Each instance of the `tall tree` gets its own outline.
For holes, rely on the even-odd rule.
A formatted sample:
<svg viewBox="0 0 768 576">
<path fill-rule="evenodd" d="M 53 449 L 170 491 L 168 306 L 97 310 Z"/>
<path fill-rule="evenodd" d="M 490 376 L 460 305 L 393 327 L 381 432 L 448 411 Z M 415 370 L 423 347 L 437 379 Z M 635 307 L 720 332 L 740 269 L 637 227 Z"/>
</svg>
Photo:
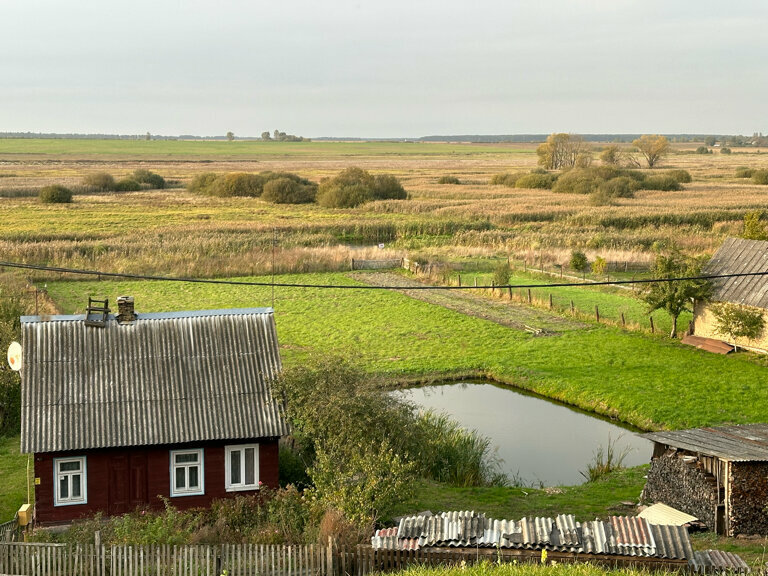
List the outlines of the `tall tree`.
<svg viewBox="0 0 768 576">
<path fill-rule="evenodd" d="M 644 135 L 633 141 L 633 145 L 639 150 L 644 157 L 647 163 L 649 168 L 652 168 L 664 159 L 663 158 L 669 154 L 670 150 L 670 144 L 667 138 L 661 135 Z"/>
<path fill-rule="evenodd" d="M 692 311 L 693 300 L 709 300 L 712 288 L 708 280 L 670 280 L 646 283 L 642 293 L 642 298 L 648 306 L 649 313 L 661 309 L 666 310 L 672 318 L 672 326 L 670 337 L 674 339 L 677 335 L 677 322 L 680 315 L 683 311 Z M 698 261 L 683 256 L 676 251 L 668 255 L 658 254 L 651 270 L 653 278 L 661 279 L 674 278 L 688 278 L 701 275 L 701 266 Z"/>
<path fill-rule="evenodd" d="M 538 163 L 548 169 L 571 168 L 575 166 L 581 166 L 585 167 L 590 164 L 592 159 L 591 152 L 591 146 L 580 136 L 572 134 L 562 133 L 553 133 L 537 149 Z"/>
<path fill-rule="evenodd" d="M 232 131 L 228 131 L 226 134 L 226 136 L 227 140 L 231 142 L 232 141 L 235 139 L 235 136 L 233 132 Z"/>
</svg>

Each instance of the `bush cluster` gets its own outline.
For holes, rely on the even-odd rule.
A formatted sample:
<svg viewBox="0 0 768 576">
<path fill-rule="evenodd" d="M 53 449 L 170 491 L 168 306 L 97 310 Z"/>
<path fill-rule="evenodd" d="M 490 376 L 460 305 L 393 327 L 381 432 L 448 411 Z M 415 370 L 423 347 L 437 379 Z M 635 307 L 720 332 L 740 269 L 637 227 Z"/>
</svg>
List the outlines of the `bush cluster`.
<svg viewBox="0 0 768 576">
<path fill-rule="evenodd" d="M 439 178 L 437 182 L 439 183 L 437 184 L 448 184 L 457 185 L 461 184 L 460 180 L 456 177 L 451 175 L 444 175 Z"/>
<path fill-rule="evenodd" d="M 599 205 L 610 204 L 617 198 L 632 198 L 637 189 L 671 191 L 681 189 L 681 182 L 692 182 L 691 174 L 685 170 L 673 170 L 658 174 L 645 175 L 641 171 L 620 168 L 609 165 L 604 165 L 598 167 L 576 168 L 561 174 L 552 187 L 553 192 L 590 195 L 591 204 Z"/>
<path fill-rule="evenodd" d="M 545 171 L 535 171 L 522 176 L 515 181 L 515 188 L 544 189 L 551 189 L 557 179 L 557 175 L 549 173 Z"/>
<path fill-rule="evenodd" d="M 88 190 L 96 192 L 107 192 L 114 191 L 118 192 L 137 191 L 144 189 L 163 189 L 166 185 L 166 181 L 162 176 L 145 169 L 137 169 L 124 179 L 117 181 L 111 174 L 104 172 L 98 172 L 89 174 L 84 177 L 81 184 Z"/>
<path fill-rule="evenodd" d="M 402 185 L 396 177 L 389 175 L 372 175 L 367 171 L 357 167 L 351 167 L 344 170 L 335 177 L 322 180 L 318 188 L 316 200 L 321 206 L 329 208 L 351 208 L 367 202 L 375 200 L 406 199 L 408 195 Z"/>
<path fill-rule="evenodd" d="M 768 170 L 755 170 L 752 175 L 752 179 L 753 183 L 761 185 L 768 185 Z"/>
<path fill-rule="evenodd" d="M 735 172 L 735 178 L 751 178 L 756 170 L 748 167 L 738 167 Z"/>
<path fill-rule="evenodd" d="M 50 185 L 44 187 L 40 190 L 39 197 L 42 203 L 71 203 L 73 194 L 71 190 L 61 185 Z"/>
<path fill-rule="evenodd" d="M 229 173 L 225 174 L 209 173 L 203 173 L 194 177 L 187 188 L 190 192 L 220 197 L 260 197 L 265 200 L 273 203 L 292 204 L 314 202 L 317 186 L 312 182 L 293 173 L 265 171 L 257 174 L 249 173 Z"/>
<path fill-rule="evenodd" d="M 491 185 L 501 185 L 509 187 L 515 187 L 516 183 L 518 179 L 525 175 L 522 173 L 512 173 L 504 172 L 492 176 L 490 182 Z"/>
<path fill-rule="evenodd" d="M 703 155 L 710 154 L 713 152 L 706 146 L 699 146 L 695 151 L 696 154 L 701 154 Z"/>
</svg>

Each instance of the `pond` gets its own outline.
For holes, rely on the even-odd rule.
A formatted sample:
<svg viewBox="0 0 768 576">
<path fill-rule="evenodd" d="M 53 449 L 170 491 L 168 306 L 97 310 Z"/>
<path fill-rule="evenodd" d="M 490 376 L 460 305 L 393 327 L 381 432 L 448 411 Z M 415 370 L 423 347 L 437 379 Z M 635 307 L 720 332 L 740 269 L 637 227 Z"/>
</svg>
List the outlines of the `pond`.
<svg viewBox="0 0 768 576">
<path fill-rule="evenodd" d="M 586 481 L 581 474 L 593 460 L 598 449 L 606 449 L 610 440 L 617 452 L 628 451 L 624 461 L 624 466 L 636 466 L 651 461 L 652 443 L 636 435 L 634 430 L 598 416 L 555 402 L 508 388 L 488 383 L 455 383 L 408 389 L 396 393 L 420 407 L 448 414 L 464 428 L 473 429 L 492 440 L 496 456 L 503 460 L 501 467 L 512 480 L 535 486 L 577 485 Z"/>
</svg>

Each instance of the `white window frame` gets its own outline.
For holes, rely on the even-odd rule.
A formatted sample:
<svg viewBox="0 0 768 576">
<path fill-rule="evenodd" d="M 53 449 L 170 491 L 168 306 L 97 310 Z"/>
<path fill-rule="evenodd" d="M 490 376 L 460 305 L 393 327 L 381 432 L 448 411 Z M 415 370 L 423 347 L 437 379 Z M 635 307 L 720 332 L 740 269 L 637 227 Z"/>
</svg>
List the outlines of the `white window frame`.
<svg viewBox="0 0 768 576">
<path fill-rule="evenodd" d="M 258 490 L 261 485 L 259 478 L 259 443 L 252 444 L 232 445 L 225 446 L 225 488 L 227 492 L 242 491 L 249 491 Z M 254 449 L 254 484 L 245 484 L 245 449 Z M 240 452 L 241 472 L 241 482 L 237 483 L 233 483 L 231 477 L 231 454 L 234 452 Z"/>
<path fill-rule="evenodd" d="M 80 457 L 53 458 L 54 494 L 54 506 L 66 506 L 87 504 L 87 463 L 86 456 L 78 456 Z M 80 475 L 81 479 L 81 493 L 80 497 L 72 497 L 72 482 L 71 478 L 75 475 Z M 77 461 L 80 465 L 80 469 L 78 472 L 62 471 L 60 469 L 61 464 L 69 463 Z M 61 478 L 67 478 L 68 486 L 68 496 L 64 498 L 60 494 L 60 482 Z"/>
<path fill-rule="evenodd" d="M 204 488 L 204 450 L 201 448 L 195 449 L 174 450 L 170 451 L 170 493 L 171 497 L 176 497 L 196 495 L 201 495 L 205 493 Z M 199 487 L 190 489 L 188 487 L 181 489 L 176 488 L 176 472 L 177 468 L 182 468 L 186 469 L 185 476 L 187 487 L 189 482 L 189 474 L 188 469 L 194 466 L 198 467 L 198 471 Z M 174 457 L 185 454 L 196 454 L 199 460 L 195 463 L 188 463 L 176 464 Z"/>
</svg>

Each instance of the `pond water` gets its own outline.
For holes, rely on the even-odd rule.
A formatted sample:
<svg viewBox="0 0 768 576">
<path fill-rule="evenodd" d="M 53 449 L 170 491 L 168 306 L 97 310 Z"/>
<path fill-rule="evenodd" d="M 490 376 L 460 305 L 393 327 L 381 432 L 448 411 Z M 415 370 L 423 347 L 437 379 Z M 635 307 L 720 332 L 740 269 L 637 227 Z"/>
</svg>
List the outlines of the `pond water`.
<svg viewBox="0 0 768 576">
<path fill-rule="evenodd" d="M 429 386 L 404 390 L 396 393 L 421 407 L 448 414 L 463 427 L 476 429 L 480 434 L 491 439 L 497 457 L 502 459 L 501 468 L 511 479 L 535 486 L 576 485 L 586 481 L 581 474 L 594 459 L 595 454 L 600 447 L 606 449 L 610 440 L 618 453 L 628 450 L 624 466 L 634 466 L 650 462 L 652 443 L 636 435 L 634 430 L 621 426 L 616 423 L 567 406 L 508 388 L 487 383 L 460 383 Z"/>
</svg>

